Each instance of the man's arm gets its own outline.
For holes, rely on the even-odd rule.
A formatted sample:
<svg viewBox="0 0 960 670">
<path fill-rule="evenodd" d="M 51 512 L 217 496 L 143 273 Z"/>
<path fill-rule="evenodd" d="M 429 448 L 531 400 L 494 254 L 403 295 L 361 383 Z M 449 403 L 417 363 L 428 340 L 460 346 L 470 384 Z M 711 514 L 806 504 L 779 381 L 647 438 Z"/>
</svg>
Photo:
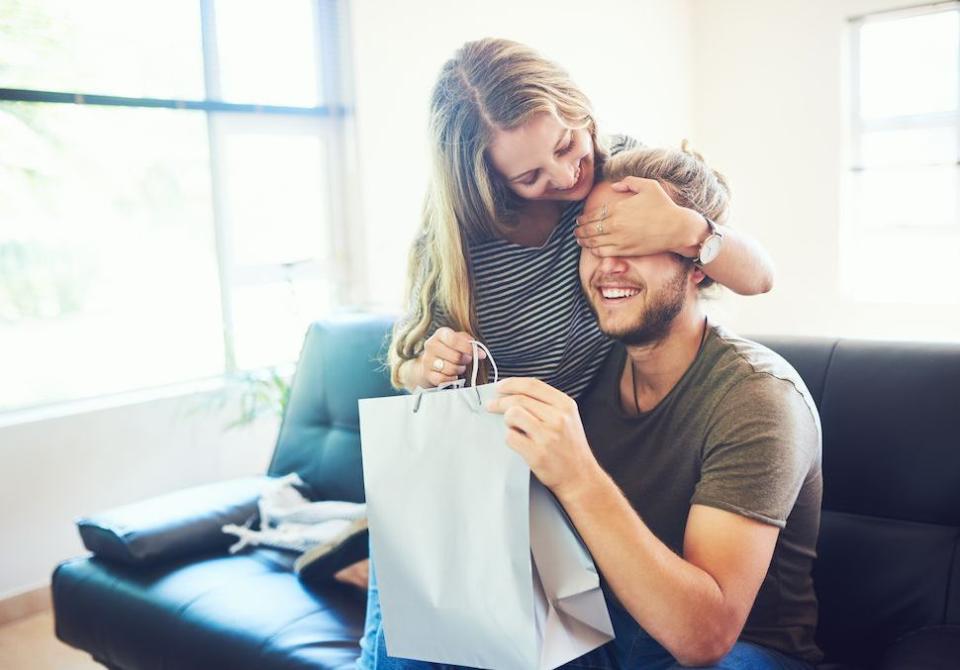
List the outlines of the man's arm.
<svg viewBox="0 0 960 670">
<path fill-rule="evenodd" d="M 576 403 L 566 395 L 544 383 L 534 379 L 510 379 L 499 383 L 502 396 L 488 403 L 488 410 L 504 413 L 508 428 L 507 443 L 527 461 L 538 479 L 554 492 L 580 533 L 612 589 L 636 621 L 682 664 L 701 665 L 712 663 L 726 654 L 738 638 L 770 563 L 779 530 L 776 526 L 703 505 L 692 505 L 686 526 L 683 558 L 675 554 L 651 532 L 610 477 L 601 468 L 587 444 Z"/>
<path fill-rule="evenodd" d="M 563 489 L 558 497 L 614 592 L 634 619 L 683 665 L 706 665 L 714 663 L 727 654 L 739 636 L 770 563 L 779 531 L 777 527 L 704 505 L 692 505 L 685 532 L 683 557 L 678 556 L 652 533 L 608 475 L 598 465 L 578 488 Z"/>
</svg>

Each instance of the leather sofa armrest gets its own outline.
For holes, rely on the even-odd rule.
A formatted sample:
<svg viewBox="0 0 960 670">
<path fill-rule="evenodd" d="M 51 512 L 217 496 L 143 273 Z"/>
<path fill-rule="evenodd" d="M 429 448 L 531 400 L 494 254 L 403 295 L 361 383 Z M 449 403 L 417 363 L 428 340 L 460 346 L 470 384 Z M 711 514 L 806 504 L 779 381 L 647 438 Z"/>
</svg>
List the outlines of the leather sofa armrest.
<svg viewBox="0 0 960 670">
<path fill-rule="evenodd" d="M 270 477 L 260 476 L 243 478 L 193 487 L 130 504 L 78 519 L 77 524 L 84 546 L 99 557 L 134 565 L 146 565 L 228 546 L 236 539 L 222 532 L 223 524 L 243 524 L 258 513 L 258 499 Z"/>
</svg>

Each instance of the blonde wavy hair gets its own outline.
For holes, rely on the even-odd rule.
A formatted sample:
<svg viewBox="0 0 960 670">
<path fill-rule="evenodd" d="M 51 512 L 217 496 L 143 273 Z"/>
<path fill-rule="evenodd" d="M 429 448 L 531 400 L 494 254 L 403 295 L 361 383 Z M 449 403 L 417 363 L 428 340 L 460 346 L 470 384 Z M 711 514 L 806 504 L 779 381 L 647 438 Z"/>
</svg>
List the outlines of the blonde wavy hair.
<svg viewBox="0 0 960 670">
<path fill-rule="evenodd" d="M 552 113 L 571 129 L 588 129 L 594 144 L 596 172 L 599 176 L 607 151 L 599 141 L 591 104 L 563 69 L 524 45 L 509 40 L 489 38 L 464 44 L 442 68 L 432 93 L 429 126 L 432 173 L 422 213 L 422 222 L 409 254 L 407 284 L 408 302 L 405 315 L 394 326 L 388 357 L 393 385 L 400 387 L 399 366 L 421 354 L 426 338 L 442 325 L 480 337 L 474 300 L 469 247 L 470 243 L 503 236 L 516 224 L 516 214 L 523 200 L 514 194 L 493 166 L 488 153 L 495 131 L 517 129 L 537 113 Z M 481 379 L 486 380 L 488 371 L 481 369 Z"/>
<path fill-rule="evenodd" d="M 709 218 L 718 224 L 726 224 L 729 217 L 730 191 L 726 178 L 719 172 L 708 166 L 702 155 L 690 148 L 687 140 L 683 140 L 680 149 L 642 147 L 619 153 L 606 161 L 602 173 L 603 179 L 614 182 L 630 176 L 651 179 L 668 183 L 673 187 L 672 197 L 677 204 L 692 209 Z M 704 277 L 699 286 L 706 289 L 715 282 L 709 277 Z"/>
</svg>

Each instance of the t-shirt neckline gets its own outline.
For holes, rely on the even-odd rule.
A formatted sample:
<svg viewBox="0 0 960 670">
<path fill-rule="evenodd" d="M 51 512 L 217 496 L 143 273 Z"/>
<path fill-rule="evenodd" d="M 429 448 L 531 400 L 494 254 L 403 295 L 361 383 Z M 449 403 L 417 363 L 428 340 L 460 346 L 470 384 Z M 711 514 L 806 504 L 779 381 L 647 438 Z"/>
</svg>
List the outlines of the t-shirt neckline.
<svg viewBox="0 0 960 670">
<path fill-rule="evenodd" d="M 655 407 L 635 414 L 626 411 L 623 407 L 620 396 L 620 379 L 623 374 L 625 362 L 628 356 L 625 345 L 617 341 L 616 358 L 616 372 L 613 376 L 612 400 L 618 417 L 624 420 L 634 422 L 645 421 L 656 415 L 659 410 L 668 404 L 675 395 L 679 393 L 679 389 L 687 384 L 689 379 L 700 365 L 708 345 L 717 336 L 714 324 L 710 318 L 705 316 L 705 332 L 695 357 L 681 377 Z"/>
</svg>

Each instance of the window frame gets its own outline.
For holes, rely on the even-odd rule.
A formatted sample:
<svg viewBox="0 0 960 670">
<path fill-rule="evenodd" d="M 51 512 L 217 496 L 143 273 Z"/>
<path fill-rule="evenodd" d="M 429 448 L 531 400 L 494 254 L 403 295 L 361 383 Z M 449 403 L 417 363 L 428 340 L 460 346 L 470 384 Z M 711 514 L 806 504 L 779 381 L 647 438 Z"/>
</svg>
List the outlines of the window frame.
<svg viewBox="0 0 960 670">
<path fill-rule="evenodd" d="M 960 294 L 950 290 L 948 271 L 957 261 L 960 248 L 960 67 L 955 85 L 958 96 L 958 108 L 947 112 L 891 115 L 863 120 L 861 92 L 861 30 L 865 25 L 946 12 L 952 13 L 960 28 L 960 0 L 949 0 L 905 8 L 876 12 L 847 18 L 844 39 L 842 94 L 843 149 L 842 162 L 838 165 L 841 191 L 837 235 L 837 289 L 840 296 L 852 306 L 875 305 L 900 306 L 917 303 L 950 308 L 960 303 Z M 870 186 L 867 175 L 878 175 L 883 182 L 885 173 L 890 175 L 894 187 L 919 180 L 926 184 L 928 177 L 954 179 L 955 190 L 946 192 L 943 202 L 950 215 L 927 218 L 911 212 L 909 203 L 891 199 L 882 205 L 895 207 L 889 218 L 882 215 L 868 219 L 869 195 L 864 189 Z M 872 166 L 865 165 L 864 142 L 869 133 L 914 130 L 946 130 L 956 134 L 956 141 L 948 144 L 951 155 L 923 160 L 898 157 Z M 906 272 L 916 279 L 882 287 L 876 280 L 878 267 L 888 266 Z M 958 38 L 956 58 L 960 66 L 960 42 Z"/>
<path fill-rule="evenodd" d="M 877 131 L 942 128 L 953 124 L 957 130 L 954 163 L 960 170 L 960 103 L 954 112 L 940 112 L 891 116 L 878 119 L 863 119 L 861 113 L 860 79 L 861 65 L 860 35 L 863 27 L 872 23 L 899 20 L 944 12 L 955 12 L 956 21 L 960 25 L 960 0 L 949 0 L 918 6 L 870 13 L 849 18 L 850 37 L 849 84 L 850 114 L 849 119 L 849 163 L 848 172 L 855 176 L 870 170 L 881 170 L 886 168 L 869 168 L 864 165 L 862 141 L 865 133 Z M 932 226 L 915 222 L 907 226 L 873 226 L 868 229 L 858 223 L 855 227 L 855 232 L 887 230 L 929 230 Z M 955 84 L 960 98 L 960 74 Z M 954 223 L 955 230 L 960 231 L 960 219 Z M 960 42 L 956 56 L 960 59 Z M 958 189 L 958 200 L 960 200 L 960 189 Z M 938 163 L 929 166 L 942 165 Z"/>
<path fill-rule="evenodd" d="M 0 101 L 202 111 L 206 117 L 212 208 L 210 220 L 214 233 L 222 315 L 224 352 L 221 373 L 216 377 L 185 379 L 172 384 L 146 384 L 119 391 L 0 409 L 0 424 L 16 423 L 14 416 L 57 413 L 56 408 L 68 406 L 85 407 L 93 403 L 125 404 L 124 397 L 141 397 L 154 391 L 162 398 L 173 389 L 207 389 L 213 380 L 227 378 L 241 371 L 236 362 L 236 333 L 234 317 L 233 292 L 234 286 L 267 284 L 296 277 L 323 277 L 329 280 L 332 296 L 342 296 L 336 306 L 360 302 L 365 297 L 361 226 L 352 224 L 357 213 L 354 182 L 356 152 L 348 0 L 310 0 L 313 16 L 313 54 L 317 61 L 318 93 L 322 103 L 311 107 L 225 102 L 220 94 L 215 8 L 215 0 L 196 0 L 200 24 L 204 88 L 204 100 L 101 95 L 93 91 L 74 92 L 0 87 Z M 327 180 L 323 187 L 328 250 L 319 250 L 325 256 L 306 263 L 280 263 L 237 268 L 230 256 L 231 226 L 224 213 L 223 155 L 218 142 L 221 122 L 231 117 L 267 129 L 285 124 L 314 124 L 325 147 Z"/>
</svg>

